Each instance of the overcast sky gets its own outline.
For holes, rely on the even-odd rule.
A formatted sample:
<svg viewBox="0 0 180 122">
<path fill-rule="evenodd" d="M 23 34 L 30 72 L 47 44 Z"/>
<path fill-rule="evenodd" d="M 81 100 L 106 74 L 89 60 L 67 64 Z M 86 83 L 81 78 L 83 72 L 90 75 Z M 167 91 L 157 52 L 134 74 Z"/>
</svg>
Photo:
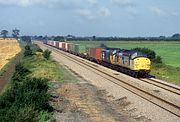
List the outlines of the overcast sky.
<svg viewBox="0 0 180 122">
<path fill-rule="evenodd" d="M 90 36 L 94 35 L 99 36 L 121 36 L 126 37 L 149 36 L 158 36 L 162 35 L 169 36 L 175 33 L 180 33 L 180 0 L 0 0 L 0 30 L 5 29 L 10 30 L 15 27 L 21 30 L 21 34 L 42 35 L 65 35 L 70 34 L 80 36 Z"/>
</svg>

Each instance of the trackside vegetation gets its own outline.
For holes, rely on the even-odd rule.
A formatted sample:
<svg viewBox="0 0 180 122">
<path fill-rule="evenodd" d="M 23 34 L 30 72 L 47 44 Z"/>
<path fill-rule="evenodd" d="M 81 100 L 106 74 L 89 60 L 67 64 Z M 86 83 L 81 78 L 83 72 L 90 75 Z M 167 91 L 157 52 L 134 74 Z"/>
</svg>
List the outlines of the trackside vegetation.
<svg viewBox="0 0 180 122">
<path fill-rule="evenodd" d="M 51 52 L 52 51 L 47 50 L 46 49 L 43 53 L 44 58 L 48 60 L 49 60 Z"/>
<path fill-rule="evenodd" d="M 53 107 L 49 104 L 49 99 L 50 101 L 51 94 L 49 90 L 52 86 L 52 84 L 47 81 L 54 80 L 60 81 L 62 82 L 66 80 L 70 80 L 75 78 L 72 76 L 55 62 L 50 57 L 51 52 L 47 50 L 43 52 L 37 45 L 32 45 L 30 44 L 25 46 L 24 55 L 24 56 L 20 62 L 15 66 L 15 71 L 12 77 L 8 88 L 4 91 L 0 97 L 0 121 L 3 122 L 23 122 L 27 121 L 31 122 L 43 122 L 47 121 L 51 122 L 55 121 L 53 117 L 52 116 Z"/>
<path fill-rule="evenodd" d="M 38 121 L 42 118 L 41 117 L 39 113 L 44 111 L 44 112 L 48 111 L 49 112 L 53 110 L 53 108 L 49 105 L 48 100 L 49 102 L 50 94 L 46 91 L 48 91 L 48 81 L 47 79 L 35 78 L 30 78 L 26 76 L 31 72 L 27 69 L 21 64 L 21 63 L 16 65 L 15 72 L 12 78 L 11 85 L 11 86 L 0 98 L 0 121 L 2 122 L 6 122 L 12 121 L 16 122 L 33 121 Z M 46 117 L 49 118 L 51 117 Z"/>
<path fill-rule="evenodd" d="M 43 77 L 32 77 L 31 74 L 33 73 L 25 64 L 26 59 L 28 59 L 36 57 L 37 55 L 32 53 L 33 51 L 28 44 L 27 46 L 25 46 L 24 56 L 21 62 L 16 65 L 15 67 L 15 71 L 11 79 L 10 86 L 0 97 L 0 121 L 3 122 L 11 122 L 9 121 L 18 122 L 31 121 L 35 122 L 40 121 L 55 121 L 52 117 L 51 113 L 54 109 L 49 105 L 50 93 L 48 92 L 49 86 L 48 79 Z"/>
</svg>

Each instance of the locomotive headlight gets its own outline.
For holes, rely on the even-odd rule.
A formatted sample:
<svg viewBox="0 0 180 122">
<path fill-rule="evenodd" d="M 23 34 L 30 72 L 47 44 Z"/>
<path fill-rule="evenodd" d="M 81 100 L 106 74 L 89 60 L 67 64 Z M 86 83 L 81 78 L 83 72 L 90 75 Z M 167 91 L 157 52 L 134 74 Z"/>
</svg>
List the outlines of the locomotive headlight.
<svg viewBox="0 0 180 122">
<path fill-rule="evenodd" d="M 136 60 L 134 64 L 138 64 L 138 62 Z"/>
</svg>

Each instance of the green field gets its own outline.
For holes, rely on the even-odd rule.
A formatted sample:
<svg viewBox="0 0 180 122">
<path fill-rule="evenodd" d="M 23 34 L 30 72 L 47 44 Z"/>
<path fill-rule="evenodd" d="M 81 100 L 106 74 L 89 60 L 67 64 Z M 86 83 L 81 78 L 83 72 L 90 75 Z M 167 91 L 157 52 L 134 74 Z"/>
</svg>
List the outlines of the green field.
<svg viewBox="0 0 180 122">
<path fill-rule="evenodd" d="M 86 48 L 91 47 L 96 47 L 103 43 L 109 47 L 114 47 L 119 48 L 130 49 L 138 47 L 145 47 L 154 50 L 157 54 L 158 55 L 162 57 L 163 62 L 167 65 L 173 66 L 176 67 L 180 67 L 180 42 L 160 42 L 154 41 L 156 42 L 145 41 L 147 42 L 139 41 L 140 42 L 134 41 L 106 41 L 102 42 L 88 41 L 73 41 L 72 43 L 80 44 L 80 48 L 81 52 L 84 52 Z"/>
</svg>

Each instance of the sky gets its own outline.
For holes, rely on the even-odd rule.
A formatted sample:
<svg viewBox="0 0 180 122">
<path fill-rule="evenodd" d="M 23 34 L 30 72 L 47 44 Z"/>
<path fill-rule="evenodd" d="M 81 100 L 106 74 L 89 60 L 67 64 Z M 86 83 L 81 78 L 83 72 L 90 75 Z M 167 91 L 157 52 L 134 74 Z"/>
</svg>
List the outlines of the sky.
<svg viewBox="0 0 180 122">
<path fill-rule="evenodd" d="M 15 28 L 20 29 L 22 35 L 49 35 L 47 36 L 56 35 L 67 35 L 69 34 L 77 36 L 107 36 L 130 37 L 142 37 L 149 36 L 147 37 L 158 36 L 170 36 L 176 33 L 180 33 L 180 0 L 0 0 L 0 30 L 5 29 L 9 31 Z"/>
</svg>

